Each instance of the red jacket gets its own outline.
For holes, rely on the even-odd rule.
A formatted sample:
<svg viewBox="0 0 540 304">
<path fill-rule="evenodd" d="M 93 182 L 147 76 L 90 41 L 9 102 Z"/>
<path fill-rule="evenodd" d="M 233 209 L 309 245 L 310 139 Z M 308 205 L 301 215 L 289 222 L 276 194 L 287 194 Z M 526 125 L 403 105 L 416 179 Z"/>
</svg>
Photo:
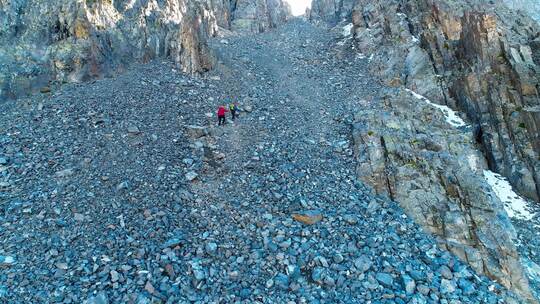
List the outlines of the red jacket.
<svg viewBox="0 0 540 304">
<path fill-rule="evenodd" d="M 228 112 L 225 108 L 226 107 L 220 106 L 218 109 L 218 113 L 217 111 L 218 117 L 222 117 L 225 116 L 225 113 Z"/>
</svg>

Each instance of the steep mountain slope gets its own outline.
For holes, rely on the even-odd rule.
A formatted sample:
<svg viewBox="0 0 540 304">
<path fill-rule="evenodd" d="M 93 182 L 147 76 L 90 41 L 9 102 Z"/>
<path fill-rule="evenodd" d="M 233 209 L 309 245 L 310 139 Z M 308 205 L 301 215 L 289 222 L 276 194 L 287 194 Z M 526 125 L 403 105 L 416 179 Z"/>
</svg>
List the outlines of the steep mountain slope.
<svg viewBox="0 0 540 304">
<path fill-rule="evenodd" d="M 540 34 L 538 24 L 521 13 L 509 10 L 501 3 L 488 3 L 481 1 L 360 1 L 355 1 L 354 9 L 345 13 L 350 18 L 341 23 L 345 35 L 352 34 L 341 42 L 346 49 L 371 60 L 370 70 L 388 86 L 410 89 L 410 93 L 390 94 L 383 100 L 371 102 L 357 116 L 355 128 L 355 137 L 359 177 L 372 185 L 381 193 L 386 193 L 399 202 L 415 220 L 440 238 L 442 245 L 470 263 L 476 270 L 498 280 L 505 285 L 531 297 L 527 276 L 523 271 L 514 245 L 515 233 L 508 220 L 498 215 L 503 212 L 500 200 L 508 201 L 508 197 L 498 198 L 492 193 L 483 173 L 491 170 L 503 174 L 521 194 L 536 202 L 540 196 L 540 139 L 539 134 L 540 111 L 538 46 Z M 429 104 L 448 113 L 442 105 L 466 113 L 467 122 L 433 125 L 433 115 L 420 115 Z M 313 10 L 309 19 L 317 21 L 327 16 L 343 15 L 343 10 L 338 10 L 316 14 Z M 320 0 L 313 7 L 336 8 L 326 5 L 328 1 Z M 476 149 L 482 151 L 483 157 L 478 158 Z M 533 230 L 534 224 L 529 222 L 529 230 Z"/>
<path fill-rule="evenodd" d="M 254 303 L 312 302 L 483 303 L 537 303 L 540 289 L 540 256 L 535 228 L 540 226 L 539 209 L 514 192 L 539 200 L 539 64 L 540 26 L 525 13 L 508 10 L 508 6 L 526 4 L 518 1 L 362 0 L 315 0 L 307 18 L 318 27 L 298 19 L 269 32 L 289 17 L 289 8 L 280 0 L 92 0 L 78 1 L 0 0 L 0 85 L 2 97 L 18 97 L 40 89 L 43 93 L 0 104 L 0 302 L 118 303 L 235 302 Z M 239 100 L 242 118 L 223 127 L 215 127 L 215 106 Z M 50 81 L 79 83 L 51 87 Z"/>
<path fill-rule="evenodd" d="M 539 160 L 540 142 L 540 120 L 538 86 L 539 82 L 538 47 L 540 32 L 538 24 L 524 16 L 497 6 L 493 6 L 454 2 L 420 1 L 392 5 L 384 2 L 360 2 L 352 19 L 356 26 L 356 38 L 361 52 L 375 53 L 381 44 L 387 46 L 376 59 L 377 73 L 395 84 L 402 84 L 437 102 L 465 112 L 476 128 L 476 135 L 491 169 L 507 177 L 520 193 L 538 202 L 540 191 L 540 164 Z"/>
<path fill-rule="evenodd" d="M 355 111 L 364 107 L 365 100 L 379 100 L 388 93 L 368 72 L 369 61 L 336 48 L 337 35 L 299 20 L 262 35 L 234 37 L 210 43 L 216 54 L 216 68 L 199 79 L 178 72 L 173 64 L 154 62 L 134 68 L 118 77 L 84 84 L 67 84 L 50 96 L 40 95 L 0 105 L 0 224 L 0 301 L 11 303 L 210 303 L 215 302 L 238 303 L 521 303 L 506 289 L 474 271 L 436 243 L 395 203 L 377 195 L 357 180 L 350 125 Z M 217 128 L 214 113 L 216 105 L 236 99 L 244 110 L 237 121 Z"/>
<path fill-rule="evenodd" d="M 206 1 L 167 0 L 163 1 L 141 0 L 136 1 L 118 0 L 67 1 L 63 0 L 44 1 L 38 0 L 0 0 L 0 98 L 14 97 L 36 91 L 47 86 L 50 81 L 63 82 L 78 82 L 115 74 L 134 62 L 144 62 L 157 57 L 169 57 L 185 72 L 203 72 L 212 66 L 212 57 L 206 44 L 208 37 L 216 34 L 219 26 L 225 29 L 261 32 L 284 21 L 289 15 L 288 7 L 279 0 L 241 1 L 234 0 Z"/>
</svg>

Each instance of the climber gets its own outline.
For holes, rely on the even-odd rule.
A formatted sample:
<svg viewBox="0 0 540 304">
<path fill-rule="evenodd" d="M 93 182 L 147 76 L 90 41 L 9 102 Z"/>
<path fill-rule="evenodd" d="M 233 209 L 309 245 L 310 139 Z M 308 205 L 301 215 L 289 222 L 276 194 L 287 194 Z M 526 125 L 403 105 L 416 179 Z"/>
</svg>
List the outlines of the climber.
<svg viewBox="0 0 540 304">
<path fill-rule="evenodd" d="M 236 102 L 229 104 L 229 109 L 231 113 L 232 118 L 233 122 L 235 120 L 237 116 L 238 106 Z"/>
<path fill-rule="evenodd" d="M 218 125 L 225 125 L 226 121 L 226 112 L 228 112 L 225 107 L 224 105 L 220 105 L 217 112 L 218 118 Z"/>
</svg>

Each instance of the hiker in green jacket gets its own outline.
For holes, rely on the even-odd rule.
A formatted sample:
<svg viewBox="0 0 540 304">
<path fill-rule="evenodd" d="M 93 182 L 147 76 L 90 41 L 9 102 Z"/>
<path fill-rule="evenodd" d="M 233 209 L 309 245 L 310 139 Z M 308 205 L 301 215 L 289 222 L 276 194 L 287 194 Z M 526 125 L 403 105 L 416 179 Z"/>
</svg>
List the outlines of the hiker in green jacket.
<svg viewBox="0 0 540 304">
<path fill-rule="evenodd" d="M 237 116 L 238 106 L 236 102 L 229 104 L 229 109 L 231 113 L 232 117 L 233 122 L 235 120 Z"/>
</svg>

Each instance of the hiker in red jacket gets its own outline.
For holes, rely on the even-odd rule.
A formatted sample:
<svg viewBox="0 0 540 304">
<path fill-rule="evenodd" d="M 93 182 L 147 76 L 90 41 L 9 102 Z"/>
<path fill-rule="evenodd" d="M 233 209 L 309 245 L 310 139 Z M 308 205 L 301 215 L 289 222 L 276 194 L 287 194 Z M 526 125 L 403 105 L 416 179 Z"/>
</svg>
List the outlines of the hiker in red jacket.
<svg viewBox="0 0 540 304">
<path fill-rule="evenodd" d="M 217 112 L 218 118 L 218 126 L 225 125 L 226 121 L 226 114 L 224 113 L 228 112 L 225 107 L 224 105 L 220 105 Z"/>
</svg>

